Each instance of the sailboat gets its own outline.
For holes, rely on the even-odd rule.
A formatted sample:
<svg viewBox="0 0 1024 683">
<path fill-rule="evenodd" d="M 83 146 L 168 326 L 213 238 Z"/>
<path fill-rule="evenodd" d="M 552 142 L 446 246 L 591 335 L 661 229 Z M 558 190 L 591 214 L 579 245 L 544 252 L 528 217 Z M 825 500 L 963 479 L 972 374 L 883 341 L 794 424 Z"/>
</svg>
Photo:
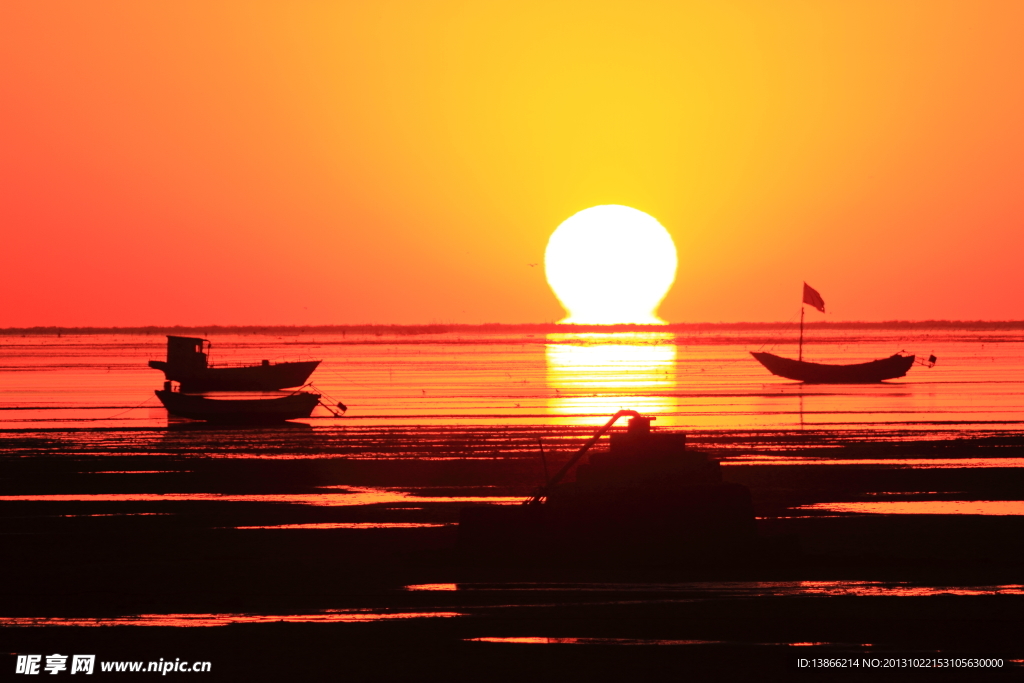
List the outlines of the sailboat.
<svg viewBox="0 0 1024 683">
<path fill-rule="evenodd" d="M 807 383 L 831 384 L 848 383 L 875 383 L 904 376 L 916 360 L 914 355 L 904 355 L 897 353 L 890 357 L 864 363 L 844 365 L 806 362 L 802 358 L 804 318 L 805 308 L 801 305 L 799 356 L 797 360 L 786 358 L 765 352 L 751 352 L 752 356 L 768 369 L 774 375 Z M 819 293 L 804 282 L 802 304 L 807 304 L 824 313 L 826 305 Z M 933 357 L 928 360 L 934 363 Z"/>
</svg>

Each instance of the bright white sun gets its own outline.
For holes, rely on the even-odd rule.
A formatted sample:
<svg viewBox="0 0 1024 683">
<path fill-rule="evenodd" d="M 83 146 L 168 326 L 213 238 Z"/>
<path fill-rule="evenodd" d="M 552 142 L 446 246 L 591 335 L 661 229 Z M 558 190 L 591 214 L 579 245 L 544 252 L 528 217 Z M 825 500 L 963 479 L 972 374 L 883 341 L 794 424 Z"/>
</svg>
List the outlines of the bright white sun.
<svg viewBox="0 0 1024 683">
<path fill-rule="evenodd" d="M 546 277 L 555 294 L 569 314 L 561 323 L 594 324 L 666 324 L 655 312 L 674 281 L 677 267 L 676 248 L 667 230 L 651 216 L 641 211 L 621 205 L 600 205 L 580 211 L 563 222 L 550 237 L 545 254 Z"/>
</svg>

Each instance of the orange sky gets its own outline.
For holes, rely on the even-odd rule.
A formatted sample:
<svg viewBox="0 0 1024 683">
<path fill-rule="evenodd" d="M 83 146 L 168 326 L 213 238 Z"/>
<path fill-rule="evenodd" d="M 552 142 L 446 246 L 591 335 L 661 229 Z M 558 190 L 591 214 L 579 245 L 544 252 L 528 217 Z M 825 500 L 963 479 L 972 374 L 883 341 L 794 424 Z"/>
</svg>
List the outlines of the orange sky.
<svg viewBox="0 0 1024 683">
<path fill-rule="evenodd" d="M 540 266 L 548 237 L 562 220 L 591 205 L 624 203 L 657 217 L 679 247 L 679 275 L 660 312 L 670 322 L 787 320 L 796 313 L 803 279 L 823 293 L 831 320 L 1024 319 L 1024 124 L 1024 2 L 559 1 L 184 2 L 6 0 L 0 7 L 0 223 L 3 233 L 0 327 L 42 325 L 261 324 L 546 322 L 564 317 Z"/>
</svg>

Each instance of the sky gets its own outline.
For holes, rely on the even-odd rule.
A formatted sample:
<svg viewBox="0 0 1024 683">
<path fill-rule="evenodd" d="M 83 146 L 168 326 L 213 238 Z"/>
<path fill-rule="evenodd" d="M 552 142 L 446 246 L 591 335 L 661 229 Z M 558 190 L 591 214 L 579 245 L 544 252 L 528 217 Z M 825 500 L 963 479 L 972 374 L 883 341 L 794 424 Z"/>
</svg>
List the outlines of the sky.
<svg viewBox="0 0 1024 683">
<path fill-rule="evenodd" d="M 358 2 L 7 0 L 0 7 L 0 327 L 176 325 L 552 322 L 566 315 L 545 280 L 543 260 L 548 238 L 561 222 L 591 205 L 620 204 L 647 212 L 668 229 L 678 249 L 679 273 L 658 314 L 669 322 L 786 321 L 798 314 L 804 280 L 823 294 L 827 313 L 808 312 L 808 320 L 1022 320 L 1024 221 L 1024 2 L 785 1 L 417 0 Z"/>
</svg>

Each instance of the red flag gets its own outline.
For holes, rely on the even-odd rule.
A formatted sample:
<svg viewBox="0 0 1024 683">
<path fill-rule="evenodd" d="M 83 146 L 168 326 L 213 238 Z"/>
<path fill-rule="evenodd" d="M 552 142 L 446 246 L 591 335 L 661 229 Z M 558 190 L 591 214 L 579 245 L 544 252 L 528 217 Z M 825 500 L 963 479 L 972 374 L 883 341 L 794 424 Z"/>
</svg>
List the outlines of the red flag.
<svg viewBox="0 0 1024 683">
<path fill-rule="evenodd" d="M 817 309 L 823 313 L 825 312 L 825 304 L 823 299 L 819 293 L 804 282 L 803 291 L 803 303 L 811 306 Z"/>
</svg>

